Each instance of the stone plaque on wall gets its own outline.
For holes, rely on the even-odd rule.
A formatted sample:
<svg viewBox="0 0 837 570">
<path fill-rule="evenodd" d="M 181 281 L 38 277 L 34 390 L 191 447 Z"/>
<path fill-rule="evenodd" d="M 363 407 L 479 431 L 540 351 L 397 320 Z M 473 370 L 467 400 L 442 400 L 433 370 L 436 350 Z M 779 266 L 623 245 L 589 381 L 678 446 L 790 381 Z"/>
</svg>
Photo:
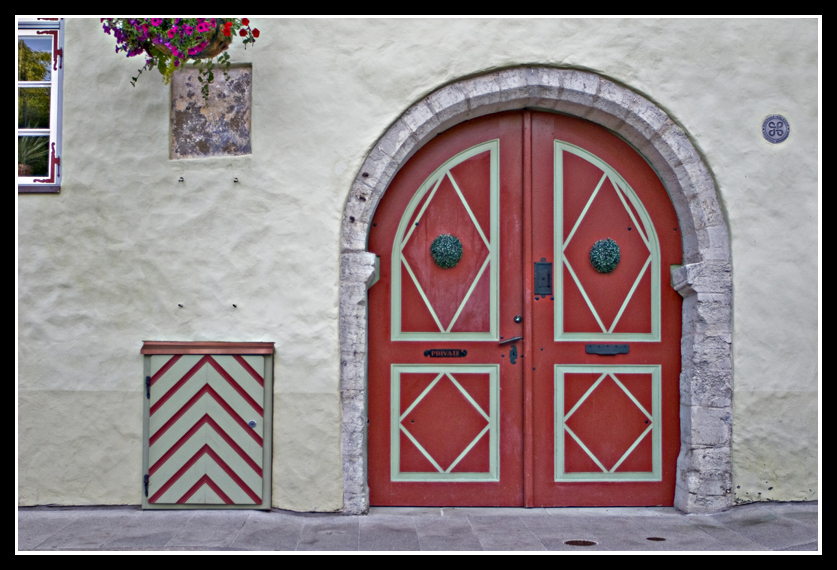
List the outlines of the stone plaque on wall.
<svg viewBox="0 0 837 570">
<path fill-rule="evenodd" d="M 250 131 L 251 127 L 251 85 L 252 69 L 248 67 L 235 67 L 228 70 L 229 80 L 225 79 L 224 74 L 219 70 L 214 73 L 214 81 L 209 87 L 209 99 L 205 101 L 202 94 L 197 68 L 186 68 L 174 74 L 171 83 L 171 112 L 170 155 L 172 159 L 243 155 L 251 153 Z"/>
</svg>

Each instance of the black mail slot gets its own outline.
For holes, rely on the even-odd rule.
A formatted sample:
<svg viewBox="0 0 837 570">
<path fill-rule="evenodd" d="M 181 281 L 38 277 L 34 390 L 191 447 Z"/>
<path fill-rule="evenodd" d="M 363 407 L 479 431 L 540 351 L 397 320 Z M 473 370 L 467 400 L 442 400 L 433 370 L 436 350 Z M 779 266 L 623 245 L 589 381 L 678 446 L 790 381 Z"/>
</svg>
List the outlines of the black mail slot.
<svg viewBox="0 0 837 570">
<path fill-rule="evenodd" d="M 586 344 L 586 354 L 612 355 L 621 354 L 629 354 L 629 344 Z"/>
</svg>

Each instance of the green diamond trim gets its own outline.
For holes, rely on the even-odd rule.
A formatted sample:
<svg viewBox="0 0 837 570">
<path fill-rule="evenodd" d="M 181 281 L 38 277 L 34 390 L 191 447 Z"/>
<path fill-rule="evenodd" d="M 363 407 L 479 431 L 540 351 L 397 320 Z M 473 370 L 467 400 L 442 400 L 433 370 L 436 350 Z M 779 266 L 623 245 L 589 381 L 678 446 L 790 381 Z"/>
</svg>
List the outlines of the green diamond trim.
<svg viewBox="0 0 837 570">
<path fill-rule="evenodd" d="M 610 273 L 615 270 L 620 261 L 620 249 L 617 243 L 610 238 L 597 241 L 592 247 L 589 254 L 591 263 L 595 270 L 600 273 Z"/>
<path fill-rule="evenodd" d="M 448 234 L 443 234 L 436 237 L 432 243 L 430 248 L 430 252 L 437 266 L 443 269 L 447 269 L 455 267 L 462 257 L 463 250 L 461 241 L 455 236 Z"/>
</svg>

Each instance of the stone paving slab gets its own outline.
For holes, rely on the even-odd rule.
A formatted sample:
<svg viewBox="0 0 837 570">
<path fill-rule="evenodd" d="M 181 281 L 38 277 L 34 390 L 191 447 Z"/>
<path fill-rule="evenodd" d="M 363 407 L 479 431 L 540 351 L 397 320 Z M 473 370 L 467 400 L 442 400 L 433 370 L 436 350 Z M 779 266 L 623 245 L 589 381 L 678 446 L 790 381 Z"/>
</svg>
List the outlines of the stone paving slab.
<svg viewBox="0 0 837 570">
<path fill-rule="evenodd" d="M 553 515 L 545 519 L 525 519 L 527 524 L 538 536 L 548 550 L 599 550 L 616 551 L 649 549 L 649 545 L 645 542 L 645 533 L 638 528 L 636 519 L 616 515 L 594 514 L 585 513 L 581 515 L 563 514 Z M 568 541 L 586 541 L 595 542 L 595 545 L 581 547 L 566 543 Z"/>
<path fill-rule="evenodd" d="M 426 516 L 415 517 L 415 523 L 418 534 L 421 551 L 482 551 L 483 547 L 473 529 L 468 517 L 454 517 L 441 515 L 436 517 Z"/>
<path fill-rule="evenodd" d="M 137 517 L 129 522 L 104 543 L 103 548 L 159 549 L 165 548 L 180 530 L 196 515 L 199 511 L 162 511 L 150 510 L 140 512 Z"/>
<path fill-rule="evenodd" d="M 645 549 L 652 551 L 738 551 L 742 550 L 753 551 L 765 550 L 761 545 L 731 531 L 718 522 L 700 515 L 701 518 L 687 516 L 674 517 L 645 517 L 633 519 L 644 535 L 647 542 Z M 648 539 L 661 539 L 665 539 L 662 541 Z"/>
<path fill-rule="evenodd" d="M 484 551 L 532 551 L 547 550 L 524 522 L 525 517 L 516 516 L 484 515 L 469 515 L 468 519 Z"/>
<path fill-rule="evenodd" d="M 230 548 L 234 550 L 273 551 L 295 551 L 301 538 L 306 518 L 283 512 L 253 511 L 239 531 Z"/>
<path fill-rule="evenodd" d="M 359 517 L 337 516 L 323 516 L 321 517 L 307 519 L 303 528 L 297 549 L 303 551 L 359 551 Z"/>
<path fill-rule="evenodd" d="M 800 523 L 815 527 L 819 526 L 818 525 L 819 512 L 817 503 L 765 503 L 763 508 L 767 508 L 771 511 L 780 516 L 788 518 Z M 745 505 L 741 507 L 735 509 L 746 507 L 751 507 L 751 505 Z"/>
<path fill-rule="evenodd" d="M 762 507 L 757 505 L 747 505 L 721 513 L 712 516 L 713 520 L 762 545 L 770 550 L 779 550 L 810 542 L 811 534 L 811 527 L 786 516 L 781 515 L 776 509 Z"/>
<path fill-rule="evenodd" d="M 74 519 L 72 523 L 61 529 L 36 547 L 40 550 L 101 549 L 107 540 L 119 532 L 128 523 L 140 515 L 140 511 L 136 509 L 128 510 L 106 510 L 80 511 L 79 516 Z"/>
<path fill-rule="evenodd" d="M 415 521 L 417 517 L 406 515 L 376 515 L 359 518 L 359 551 L 417 551 L 421 550 Z"/>
<path fill-rule="evenodd" d="M 165 546 L 172 547 L 184 546 L 193 547 L 214 547 L 225 548 L 229 547 L 252 512 L 248 510 L 209 510 L 205 511 L 196 511 L 175 534 Z"/>
<path fill-rule="evenodd" d="M 18 550 L 70 551 L 74 550 L 189 551 L 231 550 L 236 551 L 546 551 L 594 552 L 601 551 L 818 551 L 819 516 L 817 503 L 761 503 L 735 507 L 725 512 L 708 515 L 685 515 L 668 508 L 517 509 L 495 508 L 372 508 L 367 516 L 350 516 L 334 513 L 295 513 L 286 511 L 226 510 L 188 510 L 142 511 L 138 507 L 18 508 Z M 590 546 L 573 545 L 573 541 L 590 541 Z"/>
<path fill-rule="evenodd" d="M 77 510 L 57 510 L 48 514 L 42 511 L 30 510 L 18 510 L 18 550 L 33 550 L 53 536 L 71 524 L 82 515 L 83 511 Z"/>
<path fill-rule="evenodd" d="M 818 551 L 818 542 L 811 542 L 804 544 L 796 545 L 791 547 L 780 549 L 783 551 Z"/>
</svg>

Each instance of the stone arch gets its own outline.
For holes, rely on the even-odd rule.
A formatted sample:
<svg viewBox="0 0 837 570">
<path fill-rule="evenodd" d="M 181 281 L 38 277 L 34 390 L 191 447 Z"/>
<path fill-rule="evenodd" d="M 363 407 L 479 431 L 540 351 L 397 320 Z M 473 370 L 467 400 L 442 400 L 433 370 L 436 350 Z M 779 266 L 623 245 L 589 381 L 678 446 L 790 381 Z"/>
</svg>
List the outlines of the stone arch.
<svg viewBox="0 0 837 570">
<path fill-rule="evenodd" d="M 677 463 L 675 507 L 689 513 L 718 511 L 731 506 L 732 365 L 731 360 L 732 288 L 729 234 L 713 180 L 706 165 L 682 128 L 661 108 L 638 93 L 591 72 L 543 67 L 505 69 L 462 80 L 439 88 L 407 109 L 390 127 L 367 156 L 353 184 L 344 212 L 341 240 L 340 315 L 343 483 L 343 512 L 354 514 L 366 512 L 368 505 L 366 442 L 367 288 L 375 272 L 375 255 L 366 251 L 369 227 L 378 203 L 396 172 L 422 145 L 437 134 L 465 120 L 492 113 L 525 108 L 555 111 L 582 117 L 606 127 L 633 145 L 659 173 L 675 208 L 682 233 L 684 265 L 672 273 L 672 286 L 683 296 L 680 387 L 681 407 L 681 448 Z"/>
</svg>

